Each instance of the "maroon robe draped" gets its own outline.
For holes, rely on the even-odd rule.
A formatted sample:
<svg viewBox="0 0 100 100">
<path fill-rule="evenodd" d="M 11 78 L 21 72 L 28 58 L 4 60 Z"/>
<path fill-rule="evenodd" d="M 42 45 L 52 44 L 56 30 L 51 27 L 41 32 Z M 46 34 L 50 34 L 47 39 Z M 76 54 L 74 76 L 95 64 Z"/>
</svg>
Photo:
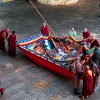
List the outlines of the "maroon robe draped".
<svg viewBox="0 0 100 100">
<path fill-rule="evenodd" d="M 9 36 L 8 41 L 8 46 L 9 48 L 8 52 L 9 56 L 13 56 L 12 57 L 16 56 L 16 41 L 17 39 L 15 34 L 13 34 Z"/>
<path fill-rule="evenodd" d="M 85 38 L 87 43 L 90 43 L 90 39 L 89 37 L 90 37 L 90 33 L 88 32 L 83 32 L 83 34 L 84 40 Z M 88 38 L 89 38 L 88 40 L 87 38 Z"/>
<path fill-rule="evenodd" d="M 91 95 L 93 91 L 93 74 L 91 70 L 87 69 L 84 70 L 83 83 L 82 96 L 86 96 L 84 97 Z"/>
<path fill-rule="evenodd" d="M 91 45 L 90 48 L 93 48 L 96 44 L 100 45 L 97 39 L 93 40 L 95 41 L 91 41 Z"/>
<path fill-rule="evenodd" d="M 73 88 L 78 88 L 79 86 L 80 78 L 79 73 L 82 72 L 82 64 L 80 62 L 76 63 L 76 66 L 74 66 L 74 70 L 73 68 L 74 73 L 72 79 Z"/>
<path fill-rule="evenodd" d="M 0 32 L 0 50 L 5 51 L 5 40 L 2 34 Z"/>
<path fill-rule="evenodd" d="M 49 36 L 49 30 L 48 26 L 44 26 L 46 27 L 42 26 L 41 29 L 42 36 L 43 35 Z"/>
<path fill-rule="evenodd" d="M 6 37 L 4 38 L 8 38 L 8 31 L 6 30 L 1 30 L 1 34 L 5 32 L 6 33 Z"/>
<path fill-rule="evenodd" d="M 97 88 L 99 76 L 96 76 L 96 74 L 99 70 L 99 69 L 95 63 L 93 61 L 93 64 L 91 64 L 91 69 L 94 74 L 95 74 L 93 78 L 94 78 L 93 84 L 94 86 L 94 90 L 96 86 Z"/>
</svg>

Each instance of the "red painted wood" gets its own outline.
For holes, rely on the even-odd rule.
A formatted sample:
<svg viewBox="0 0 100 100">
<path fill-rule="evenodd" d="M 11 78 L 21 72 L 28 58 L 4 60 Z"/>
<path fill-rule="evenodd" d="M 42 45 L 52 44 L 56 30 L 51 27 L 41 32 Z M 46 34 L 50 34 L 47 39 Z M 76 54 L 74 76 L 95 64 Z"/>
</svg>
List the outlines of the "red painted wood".
<svg viewBox="0 0 100 100">
<path fill-rule="evenodd" d="M 73 73 L 67 69 L 60 67 L 62 66 L 57 65 L 54 63 L 50 61 L 46 60 L 45 59 L 38 56 L 29 51 L 26 50 L 22 48 L 18 45 L 16 46 L 30 59 L 38 65 L 51 71 L 64 77 L 68 79 L 68 80 L 72 78 Z"/>
</svg>

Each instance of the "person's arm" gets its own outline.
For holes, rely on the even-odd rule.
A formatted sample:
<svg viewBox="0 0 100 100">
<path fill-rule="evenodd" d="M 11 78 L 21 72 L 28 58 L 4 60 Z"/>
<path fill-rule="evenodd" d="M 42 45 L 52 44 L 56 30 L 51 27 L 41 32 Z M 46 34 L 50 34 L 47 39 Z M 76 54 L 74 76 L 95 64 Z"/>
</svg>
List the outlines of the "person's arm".
<svg viewBox="0 0 100 100">
<path fill-rule="evenodd" d="M 77 35 L 75 31 L 74 33 L 74 37 L 78 36 Z"/>
<path fill-rule="evenodd" d="M 69 31 L 68 34 L 69 37 L 71 35 L 71 31 Z"/>
</svg>

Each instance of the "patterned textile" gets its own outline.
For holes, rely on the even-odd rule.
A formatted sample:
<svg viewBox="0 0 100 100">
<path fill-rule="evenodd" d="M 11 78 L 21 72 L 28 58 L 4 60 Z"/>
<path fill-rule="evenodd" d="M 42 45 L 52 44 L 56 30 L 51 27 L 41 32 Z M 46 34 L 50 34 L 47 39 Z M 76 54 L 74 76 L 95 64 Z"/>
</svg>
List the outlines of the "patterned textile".
<svg viewBox="0 0 100 100">
<path fill-rule="evenodd" d="M 26 44 L 22 46 L 25 50 L 28 50 L 33 53 L 40 55 L 42 57 L 50 60 L 57 63 L 58 64 L 62 67 L 64 68 L 68 67 L 68 65 L 72 63 L 73 59 L 78 56 L 77 52 L 76 50 L 72 50 L 67 52 L 62 49 L 62 46 L 59 45 L 55 48 L 53 43 L 52 40 L 45 39 L 44 37 L 42 38 L 38 38 L 42 36 L 41 34 L 36 34 L 38 35 L 32 36 L 32 37 L 20 40 L 16 43 L 19 43 L 17 44 L 24 43 Z M 33 41 L 36 40 L 35 42 L 31 42 L 29 41 Z"/>
<path fill-rule="evenodd" d="M 43 35 L 40 34 L 36 34 L 38 35 L 35 35 L 31 37 L 23 39 L 17 41 L 17 45 L 18 44 L 30 41 L 36 39 L 41 36 Z"/>
</svg>

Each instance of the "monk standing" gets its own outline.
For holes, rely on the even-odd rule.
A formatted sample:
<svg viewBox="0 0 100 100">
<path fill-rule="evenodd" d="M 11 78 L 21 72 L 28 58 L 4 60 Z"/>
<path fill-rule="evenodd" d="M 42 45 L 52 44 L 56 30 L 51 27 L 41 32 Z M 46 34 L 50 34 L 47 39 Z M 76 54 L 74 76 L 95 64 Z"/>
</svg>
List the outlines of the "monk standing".
<svg viewBox="0 0 100 100">
<path fill-rule="evenodd" d="M 49 28 L 46 24 L 45 22 L 44 22 L 41 28 L 41 32 L 43 36 L 50 36 L 50 33 Z"/>
<path fill-rule="evenodd" d="M 98 66 L 99 66 L 100 54 L 99 44 L 95 44 L 94 48 L 95 46 L 94 52 L 92 56 L 92 59 L 94 63 Z"/>
<path fill-rule="evenodd" d="M 9 36 L 8 41 L 8 45 L 9 49 L 8 52 L 9 56 L 13 57 L 16 56 L 16 46 L 17 38 L 15 34 L 15 31 L 12 31 L 12 34 Z"/>
<path fill-rule="evenodd" d="M 87 99 L 89 95 L 90 96 L 93 92 L 93 73 L 90 69 L 88 65 L 86 65 L 83 73 L 84 73 L 83 76 L 83 82 L 82 95 L 80 98 L 83 99 L 86 97 Z"/>
<path fill-rule="evenodd" d="M 90 68 L 94 74 L 95 74 L 93 78 L 94 78 L 93 83 L 93 93 L 96 86 L 97 88 L 98 83 L 99 75 L 99 70 L 97 66 L 93 61 L 92 59 L 89 60 L 91 67 Z M 98 75 L 97 76 L 97 74 L 98 74 Z"/>
<path fill-rule="evenodd" d="M 0 33 L 0 51 L 1 49 L 4 53 L 5 49 L 5 39 L 3 33 Z"/>
<path fill-rule="evenodd" d="M 5 39 L 9 38 L 8 37 L 8 35 L 9 29 L 4 29 L 6 30 L 1 30 L 1 33 L 5 33 Z"/>
<path fill-rule="evenodd" d="M 79 93 L 78 90 L 80 79 L 80 74 L 82 71 L 82 65 L 79 60 L 79 58 L 78 58 L 74 66 L 74 70 L 73 68 L 74 74 L 73 75 L 72 82 L 74 90 L 74 94 L 77 95 L 81 94 Z"/>
<path fill-rule="evenodd" d="M 83 37 L 86 41 L 87 44 L 91 43 L 90 42 L 90 33 L 89 33 L 87 28 L 85 28 L 83 33 Z"/>
<path fill-rule="evenodd" d="M 90 48 L 91 49 L 92 47 L 93 49 L 96 44 L 99 45 L 100 45 L 99 42 L 95 37 L 96 36 L 92 36 L 90 43 L 91 43 Z"/>
</svg>

